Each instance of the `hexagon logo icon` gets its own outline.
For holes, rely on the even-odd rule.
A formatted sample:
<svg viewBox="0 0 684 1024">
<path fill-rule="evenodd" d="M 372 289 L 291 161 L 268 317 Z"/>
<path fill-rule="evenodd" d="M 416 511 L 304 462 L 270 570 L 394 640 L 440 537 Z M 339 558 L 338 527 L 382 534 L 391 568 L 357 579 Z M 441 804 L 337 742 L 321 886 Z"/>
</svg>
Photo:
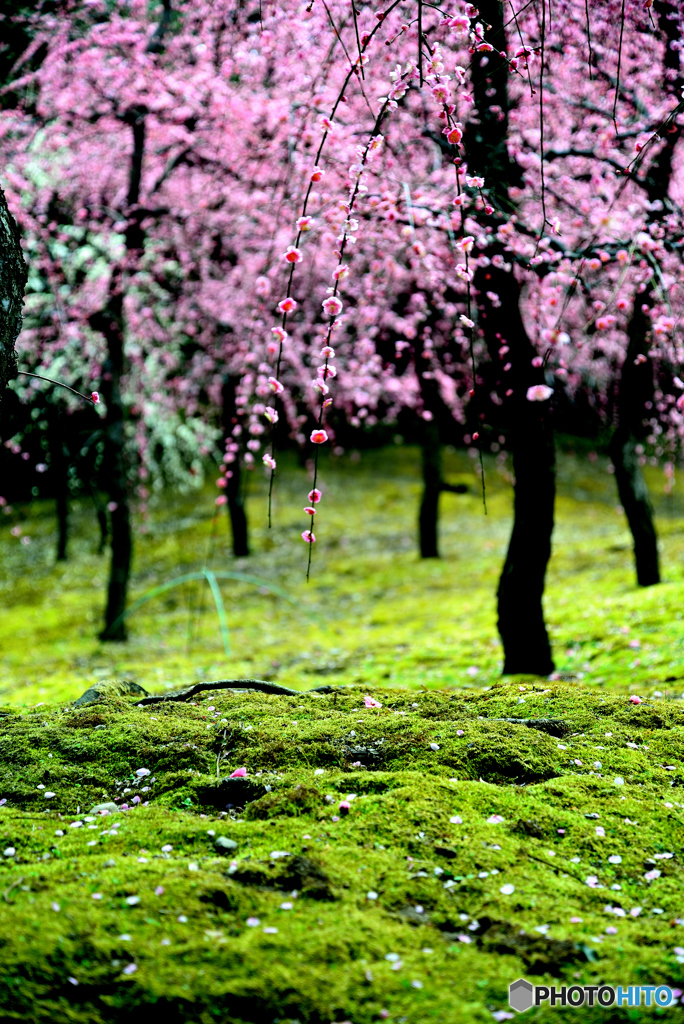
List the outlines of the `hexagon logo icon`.
<svg viewBox="0 0 684 1024">
<path fill-rule="evenodd" d="M 533 1006 L 534 1002 L 534 989 L 532 985 L 523 978 L 518 979 L 509 986 L 509 1003 L 512 1008 L 518 1012 L 524 1012 Z"/>
</svg>

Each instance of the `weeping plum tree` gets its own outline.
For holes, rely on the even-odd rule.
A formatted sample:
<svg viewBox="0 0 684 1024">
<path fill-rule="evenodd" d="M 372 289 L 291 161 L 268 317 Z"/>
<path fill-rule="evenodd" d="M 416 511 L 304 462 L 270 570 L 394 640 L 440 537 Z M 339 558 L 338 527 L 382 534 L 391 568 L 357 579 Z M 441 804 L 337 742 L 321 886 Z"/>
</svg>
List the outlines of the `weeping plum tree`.
<svg viewBox="0 0 684 1024">
<path fill-rule="evenodd" d="M 551 388 L 546 388 L 543 367 L 534 365 L 537 352 L 529 337 L 520 312 L 521 290 L 501 236 L 491 238 L 474 278 L 481 327 L 491 361 L 497 369 L 496 385 L 503 403 L 502 411 L 513 461 L 514 482 L 514 521 L 507 554 L 498 587 L 498 627 L 504 649 L 504 673 L 550 674 L 554 667 L 542 606 L 546 569 L 551 553 L 555 491 L 555 457 L 550 405 Z M 508 217 L 516 208 L 510 197 L 510 188 L 523 186 L 521 170 L 508 153 L 508 128 L 509 106 L 508 87 L 509 69 L 500 58 L 492 60 L 491 51 L 477 51 L 473 58 L 472 78 L 474 103 L 478 116 L 470 121 L 464 139 L 470 167 L 491 182 L 493 197 L 501 217 Z M 504 6 L 497 0 L 485 0 L 479 5 L 481 17 L 488 26 L 487 39 L 498 52 L 509 50 L 504 24 Z M 529 400 L 532 394 L 541 400 Z"/>
<path fill-rule="evenodd" d="M 46 191 L 31 179 L 33 123 L 19 107 L 2 144 L 13 149 L 15 207 L 37 250 L 68 224 L 82 253 L 89 245 L 108 272 L 64 279 L 76 260 L 64 255 L 50 284 L 60 325 L 45 353 L 37 331 L 35 359 L 63 351 L 67 324 L 75 340 L 69 356 L 87 379 L 102 379 L 112 449 L 120 429 L 139 472 L 140 496 L 162 441 L 161 413 L 176 417 L 186 438 L 193 416 L 204 416 L 207 436 L 222 418 L 227 432 L 221 504 L 239 495 L 239 471 L 265 465 L 271 492 L 277 485 L 275 440 L 289 435 L 313 457 L 314 485 L 302 500 L 308 561 L 325 520 L 325 493 L 318 458 L 343 420 L 360 431 L 411 413 L 425 425 L 424 553 L 434 554 L 441 476 L 439 445 L 444 415 L 482 449 L 503 416 L 512 450 L 515 476 L 515 523 L 499 590 L 499 620 L 507 671 L 548 672 L 553 666 L 541 606 L 553 521 L 554 464 L 550 406 L 564 391 L 569 402 L 582 392 L 605 416 L 629 340 L 619 313 L 640 295 L 654 261 L 666 284 L 654 284 L 648 353 L 661 376 L 647 442 L 657 459 L 677 447 L 684 423 L 665 371 L 680 364 L 665 306 L 681 307 L 681 275 L 672 217 L 654 218 L 639 194 L 674 98 L 652 83 L 665 46 L 639 2 L 589 7 L 579 0 L 551 13 L 545 0 L 515 9 L 489 0 L 479 8 L 460 3 L 446 15 L 424 5 L 389 4 L 380 19 L 370 7 L 351 17 L 345 4 L 269 10 L 200 2 L 180 8 L 172 31 L 151 47 L 156 30 L 142 2 L 95 25 L 80 11 L 77 30 L 45 13 L 46 60 L 37 74 L 42 135 L 64 163 L 50 188 L 70 217 L 55 218 Z M 627 82 L 638 118 L 630 122 L 622 98 Z M 623 125 L 618 131 L 611 109 L 614 91 Z M 637 156 L 627 162 L 627 147 L 637 142 Z M 590 54 L 591 33 L 602 45 Z"/>
</svg>

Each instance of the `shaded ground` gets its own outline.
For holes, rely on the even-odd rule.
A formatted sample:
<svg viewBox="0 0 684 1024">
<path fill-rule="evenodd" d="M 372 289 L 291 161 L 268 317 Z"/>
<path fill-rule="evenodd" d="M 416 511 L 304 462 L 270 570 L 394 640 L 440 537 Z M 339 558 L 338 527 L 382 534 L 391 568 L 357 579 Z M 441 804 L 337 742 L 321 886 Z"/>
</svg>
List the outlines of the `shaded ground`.
<svg viewBox="0 0 684 1024">
<path fill-rule="evenodd" d="M 499 685 L 471 695 L 375 688 L 382 709 L 365 709 L 361 691 L 291 697 L 214 692 L 191 703 L 132 707 L 132 698 L 113 697 L 79 709 L 55 706 L 10 713 L 0 721 L 0 892 L 0 1003 L 3 1020 L 99 1023 L 149 1020 L 150 1009 L 165 1021 L 320 1024 L 388 1020 L 394 1024 L 490 1022 L 507 1009 L 507 985 L 520 976 L 547 983 L 684 985 L 684 815 L 683 704 L 656 698 L 634 706 L 625 696 L 603 696 L 578 685 Z M 651 1010 L 564 1010 L 582 1021 L 651 1020 Z M 509 717 L 547 720 L 540 729 L 497 720 Z M 86 813 L 103 800 L 120 805 L 117 814 Z M 557 1019 L 549 1009 L 529 1011 L 528 1020 Z M 681 1007 L 655 1011 L 662 1019 L 681 1019 Z M 233 848 L 216 848 L 217 837 L 232 839 Z M 247 778 L 226 778 L 244 765 Z"/>
<path fill-rule="evenodd" d="M 469 484 L 471 494 L 442 496 L 442 560 L 419 561 L 416 552 L 415 525 L 420 487 L 416 450 L 390 449 L 324 465 L 312 581 L 306 585 L 303 505 L 311 482 L 306 473 L 281 456 L 273 531 L 266 529 L 265 483 L 259 471 L 250 480 L 249 512 L 255 556 L 236 563 L 231 557 L 228 527 L 223 512 L 212 529 L 215 489 L 179 500 L 161 496 L 136 544 L 132 598 L 180 574 L 202 568 L 249 573 L 285 590 L 296 604 L 240 581 L 221 582 L 231 636 L 232 655 L 225 658 L 214 605 L 207 584 L 185 584 L 144 605 L 129 621 L 131 640 L 124 646 L 97 644 L 106 576 L 106 559 L 95 554 L 97 543 L 94 514 L 85 503 L 74 513 L 73 561 L 54 566 L 54 508 L 42 502 L 1 517 L 0 542 L 0 698 L 17 704 L 74 698 L 96 680 L 124 675 L 155 691 L 205 678 L 260 677 L 300 688 L 322 682 L 470 688 L 495 682 L 503 660 L 495 626 L 495 589 L 510 530 L 511 492 L 493 457 L 487 460 L 488 514 L 485 518 L 470 458 L 460 451 L 447 456 L 448 479 Z M 683 597 L 684 503 L 678 486 L 673 496 L 664 496 L 662 472 L 646 467 L 657 508 L 665 583 L 644 591 L 636 590 L 626 518 L 615 509 L 615 486 L 603 458 L 594 463 L 566 453 L 560 457 L 557 521 L 545 604 L 558 670 L 590 685 L 680 695 L 684 688 Z M 9 533 L 15 524 L 32 538 L 27 547 Z"/>
</svg>

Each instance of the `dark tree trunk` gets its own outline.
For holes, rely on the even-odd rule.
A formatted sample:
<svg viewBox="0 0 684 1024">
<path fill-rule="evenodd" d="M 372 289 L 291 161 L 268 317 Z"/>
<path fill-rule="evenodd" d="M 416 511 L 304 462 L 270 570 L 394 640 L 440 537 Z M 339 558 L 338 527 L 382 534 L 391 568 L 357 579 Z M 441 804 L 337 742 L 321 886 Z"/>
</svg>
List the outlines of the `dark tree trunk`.
<svg viewBox="0 0 684 1024">
<path fill-rule="evenodd" d="M 58 407 L 53 407 L 50 418 L 51 422 L 51 466 L 55 487 L 56 511 L 58 532 L 56 552 L 56 561 L 63 561 L 67 559 L 69 505 L 68 500 L 68 474 L 69 462 L 64 443 L 61 419 L 62 415 Z"/>
<path fill-rule="evenodd" d="M 474 281 L 481 323 L 491 360 L 498 369 L 497 384 L 504 402 L 502 412 L 507 423 L 515 476 L 513 529 L 498 589 L 498 627 L 504 650 L 504 674 L 520 673 L 548 675 L 554 668 L 542 607 L 546 567 L 550 556 L 554 516 L 555 482 L 554 442 L 549 401 L 527 401 L 528 387 L 544 383 L 543 369 L 531 366 L 536 352 L 527 334 L 520 313 L 520 288 L 513 271 L 492 266 L 477 269 Z M 485 176 L 485 184 L 506 216 L 513 208 L 508 188 L 521 184 L 521 170 L 510 158 L 507 146 L 508 122 L 507 65 L 502 61 L 491 61 L 478 52 L 473 57 L 473 83 L 478 122 L 469 124 L 465 136 L 465 154 L 471 171 Z M 484 0 L 478 4 L 482 23 L 492 25 L 486 37 L 500 50 L 508 50 L 501 0 Z M 495 255 L 510 256 L 495 242 L 486 253 L 490 258 Z M 494 306 L 486 293 L 498 295 L 501 305 Z M 508 351 L 500 355 L 498 350 L 506 345 Z"/>
<path fill-rule="evenodd" d="M 650 321 L 642 310 L 642 304 L 647 303 L 651 293 L 650 289 L 635 296 L 634 306 L 628 329 L 628 347 L 621 373 L 616 409 L 618 424 L 610 444 L 610 454 L 614 467 L 619 496 L 626 515 L 633 538 L 637 580 L 640 587 L 660 583 L 658 544 L 648 492 L 636 451 L 637 441 L 645 436 L 644 424 L 645 402 L 653 398 L 653 370 L 649 359 L 637 361 L 637 357 L 643 357 L 649 346 L 647 334 L 650 328 Z"/>
<path fill-rule="evenodd" d="M 241 486 L 241 473 L 239 455 L 228 467 L 228 471 L 233 474 L 228 478 L 226 489 L 227 507 L 231 525 L 233 541 L 233 553 L 235 557 L 246 557 L 250 554 L 248 540 L 248 526 L 245 507 L 243 490 Z M 223 390 L 223 423 L 226 436 L 231 435 L 233 425 L 237 421 L 235 399 L 235 379 L 227 375 L 224 379 Z"/>
<path fill-rule="evenodd" d="M 127 638 L 123 617 L 125 610 L 132 551 L 132 541 L 124 449 L 124 411 L 121 393 L 121 381 L 124 365 L 124 344 L 122 320 L 122 275 L 118 268 L 113 274 L 108 305 L 105 311 L 91 318 L 91 325 L 104 334 L 107 342 L 107 352 L 101 388 L 107 409 L 104 431 L 105 447 L 103 473 L 108 492 L 111 529 L 111 561 L 104 629 L 99 636 L 103 640 L 122 641 Z"/>
<path fill-rule="evenodd" d="M 482 326 L 490 354 L 501 368 L 501 388 L 513 393 L 504 399 L 504 411 L 509 427 L 509 443 L 513 458 L 514 481 L 514 523 L 508 551 L 498 588 L 498 627 L 504 649 L 504 674 L 522 673 L 548 675 L 554 668 L 549 640 L 544 621 L 542 601 L 554 522 L 555 480 L 555 453 L 550 401 L 530 401 L 526 398 L 528 387 L 544 383 L 543 369 L 531 366 L 536 352 L 527 334 L 519 311 L 520 289 L 514 273 L 490 267 L 478 269 L 474 282 L 480 293 Z M 487 289 L 498 295 L 502 304 L 498 308 L 481 295 Z M 504 371 L 498 349 L 504 345 L 509 346 L 504 360 L 512 365 L 509 371 Z"/>
<path fill-rule="evenodd" d="M 644 428 L 645 402 L 653 400 L 653 369 L 647 354 L 649 347 L 647 333 L 651 325 L 640 307 L 651 299 L 651 287 L 635 295 L 633 312 L 628 329 L 628 346 L 617 393 L 616 412 L 618 425 L 610 444 L 610 453 L 614 468 L 620 501 L 625 511 L 633 539 L 635 564 L 638 586 L 648 586 L 660 583 L 660 574 L 657 535 L 648 491 L 635 448 L 637 443 L 647 432 Z M 664 143 L 646 174 L 644 184 L 650 203 L 656 204 L 651 219 L 655 221 L 670 213 L 672 209 L 668 194 L 672 174 L 674 149 L 681 135 L 681 126 L 675 121 L 664 135 Z M 677 6 L 664 0 L 656 0 L 653 7 L 665 42 L 663 88 L 679 100 L 683 83 L 680 70 L 679 45 L 679 18 L 669 16 L 677 13 Z"/>
<path fill-rule="evenodd" d="M 632 436 L 624 437 L 618 429 L 611 440 L 610 453 L 615 470 L 615 474 L 620 500 L 625 511 L 633 538 L 637 582 L 639 586 L 648 586 L 660 583 L 659 559 L 657 538 L 648 491 L 635 449 L 635 442 Z"/>
<path fill-rule="evenodd" d="M 124 408 L 121 392 L 121 380 L 124 370 L 123 269 L 118 265 L 112 271 L 107 308 L 90 318 L 91 326 L 103 333 L 107 343 L 107 357 L 105 361 L 101 390 L 106 402 L 104 476 L 109 497 L 111 561 L 104 629 L 99 636 L 104 641 L 125 641 L 126 632 L 124 619 L 132 554 L 132 538 L 125 458 Z M 145 149 L 147 109 L 142 105 L 128 110 L 122 119 L 132 128 L 133 147 L 129 172 L 128 207 L 128 221 L 125 237 L 128 262 L 134 263 L 144 245 L 144 233 L 141 226 L 142 213 L 138 207 Z"/>
<path fill-rule="evenodd" d="M 27 270 L 22 253 L 17 225 L 8 208 L 4 193 L 0 187 L 0 410 L 2 406 L 2 396 L 8 381 L 16 377 L 17 370 L 16 357 L 14 346 L 22 325 L 22 311 L 24 291 L 27 277 Z"/>
<path fill-rule="evenodd" d="M 439 558 L 438 543 L 438 526 L 439 500 L 442 484 L 442 452 L 438 427 L 434 420 L 424 425 L 422 449 L 422 466 L 424 487 L 419 516 L 419 528 L 420 550 L 422 558 Z"/>
</svg>

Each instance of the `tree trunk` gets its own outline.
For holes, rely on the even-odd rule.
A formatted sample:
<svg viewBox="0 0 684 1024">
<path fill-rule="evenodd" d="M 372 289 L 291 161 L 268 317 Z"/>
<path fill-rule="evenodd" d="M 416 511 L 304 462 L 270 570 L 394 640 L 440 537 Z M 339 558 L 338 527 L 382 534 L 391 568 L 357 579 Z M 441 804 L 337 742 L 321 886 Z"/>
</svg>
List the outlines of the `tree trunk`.
<svg viewBox="0 0 684 1024">
<path fill-rule="evenodd" d="M 615 476 L 621 503 L 625 512 L 633 538 L 634 553 L 638 586 L 648 586 L 660 583 L 659 559 L 657 538 L 648 491 L 635 449 L 635 439 L 630 435 L 626 436 L 618 429 L 613 436 L 610 446 L 610 454 L 615 470 Z"/>
<path fill-rule="evenodd" d="M 503 398 L 502 412 L 507 422 L 515 475 L 514 496 L 514 525 L 498 589 L 498 627 L 504 650 L 504 674 L 520 673 L 548 675 L 554 668 L 542 605 L 546 568 L 551 552 L 555 491 L 555 455 L 549 402 L 527 401 L 528 387 L 544 383 L 544 369 L 531 366 L 536 351 L 526 332 L 520 312 L 520 288 L 513 271 L 491 265 L 476 269 L 474 281 L 480 320 L 491 361 L 499 369 L 497 383 Z M 470 172 L 485 175 L 485 187 L 491 191 L 497 205 L 507 213 L 513 208 L 508 188 L 522 183 L 520 167 L 510 158 L 507 144 L 509 103 L 507 89 L 508 70 L 504 61 L 491 61 L 478 52 L 473 55 L 474 98 L 479 119 L 468 124 L 463 142 Z M 499 0 L 482 0 L 478 5 L 482 22 L 491 26 L 487 37 L 497 49 L 508 50 L 504 20 L 504 7 Z M 502 244 L 492 243 L 485 255 L 509 257 Z M 497 306 L 490 301 L 489 294 L 498 295 Z"/>
<path fill-rule="evenodd" d="M 9 210 L 3 191 L 0 187 L 0 410 L 2 405 L 2 396 L 8 381 L 16 377 L 17 370 L 16 357 L 14 346 L 22 325 L 22 311 L 24 291 L 27 277 L 27 270 L 20 244 L 19 232 L 16 223 Z"/>
<path fill-rule="evenodd" d="M 549 640 L 544 620 L 542 601 L 546 569 L 551 553 L 551 539 L 554 521 L 555 477 L 553 432 L 549 421 L 551 413 L 546 401 L 543 412 L 537 407 L 543 403 L 527 402 L 528 409 L 521 402 L 514 421 L 513 464 L 515 477 L 514 494 L 514 525 L 498 589 L 498 628 L 503 642 L 505 658 L 503 674 L 525 673 L 548 676 L 554 669 Z"/>
<path fill-rule="evenodd" d="M 107 407 L 104 431 L 105 448 L 104 457 L 104 476 L 110 501 L 108 507 L 111 518 L 111 552 L 110 575 L 104 628 L 100 635 L 101 640 L 122 641 L 126 639 L 126 629 L 122 617 L 126 607 L 126 600 L 132 553 L 132 540 L 124 450 L 124 412 L 120 386 L 124 365 L 124 344 L 122 318 L 122 277 L 120 269 L 115 269 L 112 277 L 108 306 L 104 311 L 91 317 L 91 326 L 103 333 L 107 342 L 107 352 L 101 388 Z"/>
<path fill-rule="evenodd" d="M 58 532 L 56 552 L 56 561 L 63 561 L 67 560 L 68 528 L 68 459 L 65 452 L 61 420 L 61 413 L 58 407 L 54 407 L 51 411 L 51 468 L 55 486 L 56 510 Z"/>
<path fill-rule="evenodd" d="M 229 464 L 228 470 L 232 475 L 228 477 L 226 489 L 227 507 L 231 525 L 233 541 L 233 553 L 235 557 L 249 557 L 248 528 L 243 491 L 241 485 L 241 473 L 239 456 L 237 454 L 234 462 Z M 224 379 L 223 390 L 223 423 L 226 436 L 230 436 L 235 421 L 237 423 L 235 399 L 235 380 L 227 374 Z"/>
<path fill-rule="evenodd" d="M 514 525 L 498 589 L 498 627 L 504 649 L 504 674 L 522 673 L 548 675 L 554 668 L 542 605 L 546 569 L 551 553 L 555 495 L 555 453 L 550 401 L 528 401 L 527 388 L 544 382 L 543 369 L 531 366 L 536 352 L 527 334 L 519 311 L 520 289 L 513 272 L 490 267 L 477 269 L 474 282 L 478 287 L 483 331 L 492 359 L 499 363 L 502 389 L 513 392 L 505 397 L 503 410 L 509 425 L 509 443 L 513 458 L 514 481 Z M 498 295 L 502 305 L 495 307 L 482 293 L 486 289 Z M 509 347 L 504 359 L 511 369 L 504 371 L 497 349 L 504 344 Z"/>
<path fill-rule="evenodd" d="M 647 336 L 650 325 L 640 306 L 651 301 L 651 286 L 647 290 L 635 295 L 633 311 L 628 330 L 628 346 L 619 384 L 616 406 L 618 425 L 610 444 L 610 454 L 614 467 L 620 501 L 625 511 L 633 538 L 635 564 L 638 586 L 648 586 L 660 583 L 659 557 L 656 531 L 647 487 L 635 450 L 636 442 L 646 434 L 644 428 L 645 402 L 653 400 L 653 370 L 647 355 L 649 346 Z M 674 149 L 683 132 L 676 120 L 663 138 L 663 144 L 645 176 L 644 185 L 650 202 L 655 205 L 650 219 L 655 222 L 673 211 L 669 198 L 669 187 L 672 177 Z M 663 77 L 663 88 L 679 101 L 683 84 L 681 75 L 679 49 L 679 19 L 669 17 L 677 12 L 676 6 L 663 0 L 656 0 L 653 7 L 665 43 Z M 644 356 L 646 360 L 635 363 L 636 358 Z"/>
<path fill-rule="evenodd" d="M 424 425 L 422 449 L 422 466 L 424 487 L 419 516 L 419 528 L 420 550 L 422 558 L 439 558 L 438 543 L 438 531 L 439 497 L 441 490 L 442 464 L 442 453 L 438 425 L 432 420 Z"/>
<path fill-rule="evenodd" d="M 628 346 L 621 374 L 616 406 L 618 424 L 610 444 L 610 454 L 614 467 L 619 496 L 632 533 L 638 586 L 649 586 L 660 582 L 659 558 L 656 532 L 648 492 L 635 449 L 637 441 L 645 435 L 644 423 L 645 403 L 653 398 L 653 370 L 649 360 L 636 362 L 637 357 L 643 356 L 649 347 L 647 333 L 650 328 L 650 320 L 640 307 L 648 302 L 651 293 L 648 289 L 635 295 L 633 312 L 628 327 Z"/>
</svg>

